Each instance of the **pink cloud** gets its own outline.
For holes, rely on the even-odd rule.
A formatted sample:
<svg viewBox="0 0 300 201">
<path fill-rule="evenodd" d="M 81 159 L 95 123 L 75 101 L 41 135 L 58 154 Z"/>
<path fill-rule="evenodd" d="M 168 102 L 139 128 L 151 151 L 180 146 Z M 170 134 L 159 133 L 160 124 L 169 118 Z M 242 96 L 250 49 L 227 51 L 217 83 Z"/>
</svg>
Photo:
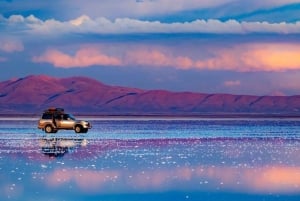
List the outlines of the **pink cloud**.
<svg viewBox="0 0 300 201">
<path fill-rule="evenodd" d="M 4 62 L 7 61 L 7 58 L 1 57 L 0 58 L 0 62 Z"/>
<path fill-rule="evenodd" d="M 126 63 L 131 64 L 146 66 L 167 66 L 171 65 L 170 61 L 170 57 L 161 52 L 157 50 L 153 50 L 149 51 L 145 50 L 134 50 L 136 51 L 131 51 L 127 52 L 125 59 Z"/>
<path fill-rule="evenodd" d="M 20 41 L 8 38 L 4 38 L 0 40 L 0 51 L 9 52 L 7 53 L 18 52 L 23 51 L 24 49 L 23 43 Z"/>
<path fill-rule="evenodd" d="M 269 94 L 269 95 L 274 96 L 286 96 L 286 94 L 284 92 L 280 91 L 276 90 L 278 91 L 274 91 Z"/>
<path fill-rule="evenodd" d="M 186 56 L 175 56 L 170 53 L 170 52 L 158 50 L 152 49 L 154 50 L 137 49 L 139 50 L 128 51 L 124 60 L 124 64 L 125 63 L 129 65 L 133 64 L 134 65 L 148 66 L 163 67 L 173 67 L 177 68 L 186 69 L 191 68 L 193 65 L 193 60 Z"/>
<path fill-rule="evenodd" d="M 54 49 L 46 51 L 45 53 L 32 59 L 35 62 L 45 62 L 50 63 L 57 67 L 67 68 L 76 67 L 86 67 L 96 65 L 119 66 L 135 66 L 158 67 L 171 67 L 179 69 L 190 69 L 221 70 L 226 70 L 242 72 L 267 71 L 275 71 L 300 70 L 300 47 L 296 44 L 272 43 L 264 43 L 262 44 L 246 44 L 236 45 L 232 47 L 223 49 L 209 50 L 211 56 L 207 58 L 202 58 L 204 55 L 198 55 L 199 58 L 192 57 L 178 53 L 175 54 L 171 49 L 158 47 L 121 48 L 116 53 L 114 50 L 114 54 L 119 54 L 116 56 L 109 56 L 107 53 L 99 51 L 99 49 L 92 46 L 88 46 L 80 49 L 73 56 Z M 223 84 L 226 86 L 237 86 L 241 84 L 238 80 L 236 81 L 227 81 Z"/>
<path fill-rule="evenodd" d="M 249 52 L 244 54 L 247 59 L 245 63 L 258 68 L 261 67 L 267 69 L 265 70 L 276 71 L 287 70 L 300 69 L 300 49 L 299 45 L 295 44 L 255 44 L 257 45 L 252 45 L 250 46 L 251 48 Z"/>
<path fill-rule="evenodd" d="M 300 69 L 300 47 L 296 44 L 274 43 L 261 44 L 247 44 L 237 45 L 227 49 L 222 49 L 212 50 L 210 53 L 214 56 L 202 59 L 192 59 L 191 57 L 184 55 L 173 55 L 171 50 L 162 50 L 154 49 L 148 50 L 144 49 L 134 50 L 127 52 L 126 60 L 122 63 L 129 64 L 146 66 L 167 67 L 173 67 L 181 69 L 189 69 L 193 68 L 197 69 L 220 70 L 227 70 L 243 72 L 264 71 L 275 71 L 298 70 Z M 226 86 L 237 86 L 241 84 L 238 80 L 236 81 L 227 81 L 223 84 Z"/>
<path fill-rule="evenodd" d="M 225 86 L 230 87 L 238 86 L 242 83 L 238 80 L 228 80 L 230 81 L 225 81 L 224 84 Z"/>
<path fill-rule="evenodd" d="M 69 55 L 57 50 L 49 50 L 40 56 L 34 57 L 33 60 L 35 62 L 45 62 L 50 63 L 57 67 L 67 68 L 76 67 L 86 67 L 96 65 L 111 65 L 116 66 L 121 64 L 121 61 L 117 58 L 106 55 L 99 51 L 98 49 L 90 47 L 87 47 L 79 49 L 74 56 Z"/>
<path fill-rule="evenodd" d="M 229 49 L 224 49 L 213 51 L 214 57 L 208 59 L 197 61 L 196 67 L 201 69 L 205 68 L 218 70 L 218 69 L 239 71 L 243 72 L 254 71 L 277 71 L 296 70 L 300 70 L 300 49 L 299 45 L 295 44 L 272 43 L 260 44 L 248 44 L 236 45 Z"/>
</svg>

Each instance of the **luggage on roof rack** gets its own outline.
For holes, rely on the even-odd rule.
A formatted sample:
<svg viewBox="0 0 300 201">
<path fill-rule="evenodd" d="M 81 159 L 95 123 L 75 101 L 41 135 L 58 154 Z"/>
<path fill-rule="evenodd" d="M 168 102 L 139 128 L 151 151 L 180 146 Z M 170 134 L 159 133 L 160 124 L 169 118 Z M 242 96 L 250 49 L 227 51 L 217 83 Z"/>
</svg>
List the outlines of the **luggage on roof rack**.
<svg viewBox="0 0 300 201">
<path fill-rule="evenodd" d="M 45 113 L 64 113 L 64 109 L 62 108 L 50 108 L 46 110 L 45 109 Z"/>
</svg>

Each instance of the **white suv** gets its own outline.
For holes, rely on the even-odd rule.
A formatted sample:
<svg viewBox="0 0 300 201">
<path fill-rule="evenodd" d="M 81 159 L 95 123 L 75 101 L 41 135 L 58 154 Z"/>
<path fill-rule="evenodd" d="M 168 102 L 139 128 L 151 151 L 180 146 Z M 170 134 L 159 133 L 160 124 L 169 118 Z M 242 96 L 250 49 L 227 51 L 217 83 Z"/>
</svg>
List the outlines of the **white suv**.
<svg viewBox="0 0 300 201">
<path fill-rule="evenodd" d="M 70 114 L 64 113 L 64 109 L 60 108 L 51 108 L 49 109 L 44 111 L 44 112 L 38 123 L 38 128 L 41 129 L 47 133 L 56 133 L 57 131 L 62 129 L 67 130 L 73 130 L 77 133 L 87 133 L 88 129 L 92 127 L 90 123 L 88 121 L 76 120 L 74 116 Z"/>
</svg>

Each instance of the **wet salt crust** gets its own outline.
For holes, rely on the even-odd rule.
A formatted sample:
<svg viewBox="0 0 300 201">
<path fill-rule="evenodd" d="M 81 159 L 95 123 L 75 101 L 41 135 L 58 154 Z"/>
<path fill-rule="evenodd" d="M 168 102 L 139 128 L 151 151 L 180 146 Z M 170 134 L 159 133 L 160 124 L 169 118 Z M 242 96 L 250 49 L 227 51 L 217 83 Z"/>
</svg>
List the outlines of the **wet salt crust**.
<svg viewBox="0 0 300 201">
<path fill-rule="evenodd" d="M 169 119 L 91 119 L 93 127 L 88 134 L 76 134 L 72 131 L 60 131 L 56 134 L 47 135 L 37 129 L 35 119 L 0 119 L 0 192 L 1 200 L 134 200 L 283 200 L 300 200 L 300 121 L 296 119 Z"/>
</svg>

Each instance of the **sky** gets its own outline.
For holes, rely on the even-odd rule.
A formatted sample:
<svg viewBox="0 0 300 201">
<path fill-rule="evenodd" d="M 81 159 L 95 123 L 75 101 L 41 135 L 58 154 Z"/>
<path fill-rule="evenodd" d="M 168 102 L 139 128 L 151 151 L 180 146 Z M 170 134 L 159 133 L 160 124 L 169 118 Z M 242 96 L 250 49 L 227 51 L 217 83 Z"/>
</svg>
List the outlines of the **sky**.
<svg viewBox="0 0 300 201">
<path fill-rule="evenodd" d="M 175 91 L 187 91 L 207 93 L 220 93 L 262 95 L 300 95 L 300 0 L 140 0 L 92 0 L 88 1 L 80 0 L 5 0 L 1 0 L 0 5 L 0 81 L 33 75 L 41 74 L 58 77 L 85 76 L 95 79 L 107 84 L 147 89 L 161 89 Z"/>
</svg>

